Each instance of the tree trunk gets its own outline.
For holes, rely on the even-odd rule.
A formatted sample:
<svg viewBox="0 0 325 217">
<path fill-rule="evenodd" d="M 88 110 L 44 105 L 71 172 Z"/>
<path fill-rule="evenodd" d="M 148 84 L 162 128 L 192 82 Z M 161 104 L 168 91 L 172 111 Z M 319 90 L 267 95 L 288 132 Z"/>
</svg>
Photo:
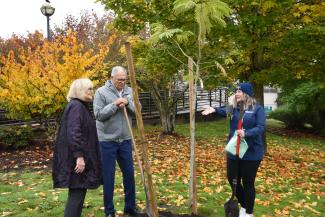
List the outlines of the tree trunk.
<svg viewBox="0 0 325 217">
<path fill-rule="evenodd" d="M 156 83 L 152 84 L 151 92 L 154 102 L 158 110 L 163 130 L 163 133 L 168 134 L 173 134 L 175 129 L 175 124 L 176 108 L 176 104 L 174 101 L 174 99 L 170 99 L 167 93 L 166 92 L 168 91 L 162 91 L 164 92 L 159 91 L 158 87 Z"/>
<path fill-rule="evenodd" d="M 162 109 L 164 110 L 160 111 L 160 115 L 161 123 L 163 128 L 163 132 L 167 134 L 173 134 L 175 129 L 175 111 L 170 111 L 167 109 Z"/>
<path fill-rule="evenodd" d="M 251 60 L 251 68 L 252 74 L 261 73 L 261 71 L 263 68 L 263 53 L 259 48 L 257 52 L 252 52 L 251 56 L 250 54 Z M 264 106 L 264 85 L 262 84 L 253 83 L 254 89 L 254 94 L 257 101 L 263 108 Z M 266 131 L 264 131 L 263 136 L 264 145 L 265 155 L 267 152 L 267 148 Z"/>
</svg>

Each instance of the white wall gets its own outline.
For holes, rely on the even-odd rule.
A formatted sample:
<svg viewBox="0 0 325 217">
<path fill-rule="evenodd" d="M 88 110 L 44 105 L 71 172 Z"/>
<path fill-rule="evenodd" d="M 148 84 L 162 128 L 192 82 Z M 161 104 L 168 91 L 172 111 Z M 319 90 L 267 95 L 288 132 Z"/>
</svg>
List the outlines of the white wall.
<svg viewBox="0 0 325 217">
<path fill-rule="evenodd" d="M 277 107 L 276 99 L 277 99 L 278 94 L 277 90 L 269 87 L 265 87 L 264 90 L 264 106 L 267 111 L 275 110 Z"/>
</svg>

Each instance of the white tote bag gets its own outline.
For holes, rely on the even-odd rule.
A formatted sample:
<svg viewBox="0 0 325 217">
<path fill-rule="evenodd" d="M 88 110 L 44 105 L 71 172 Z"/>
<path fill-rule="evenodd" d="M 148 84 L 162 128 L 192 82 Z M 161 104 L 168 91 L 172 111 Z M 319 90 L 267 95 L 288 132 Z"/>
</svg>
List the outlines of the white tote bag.
<svg viewBox="0 0 325 217">
<path fill-rule="evenodd" d="M 225 148 L 226 152 L 227 152 L 235 156 L 236 155 L 237 137 L 237 132 L 236 130 L 233 136 L 228 142 Z M 241 138 L 239 153 L 239 158 L 242 159 L 248 148 L 248 145 L 244 138 Z"/>
</svg>

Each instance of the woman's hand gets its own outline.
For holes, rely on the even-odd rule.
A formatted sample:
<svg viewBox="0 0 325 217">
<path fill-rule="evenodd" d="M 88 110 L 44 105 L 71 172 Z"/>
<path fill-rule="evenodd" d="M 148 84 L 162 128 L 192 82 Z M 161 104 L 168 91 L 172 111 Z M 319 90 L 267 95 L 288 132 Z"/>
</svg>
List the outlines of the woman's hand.
<svg viewBox="0 0 325 217">
<path fill-rule="evenodd" d="M 211 107 L 205 107 L 203 112 L 202 110 L 202 115 L 208 115 L 215 112 L 215 109 Z"/>
<path fill-rule="evenodd" d="M 81 173 L 83 172 L 85 168 L 85 164 L 84 159 L 83 157 L 79 157 L 76 159 L 76 163 L 75 172 L 77 173 Z"/>
<path fill-rule="evenodd" d="M 238 135 L 243 138 L 245 137 L 245 132 L 242 128 L 241 130 L 237 130 L 237 135 Z"/>
</svg>

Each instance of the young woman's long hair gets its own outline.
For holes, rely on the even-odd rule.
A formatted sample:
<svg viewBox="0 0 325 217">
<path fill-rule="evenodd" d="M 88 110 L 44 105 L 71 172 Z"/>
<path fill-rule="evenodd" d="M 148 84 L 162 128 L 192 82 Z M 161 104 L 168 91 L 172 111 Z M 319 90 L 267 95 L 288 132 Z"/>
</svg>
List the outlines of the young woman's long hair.
<svg viewBox="0 0 325 217">
<path fill-rule="evenodd" d="M 243 93 L 244 95 L 244 100 L 243 104 L 244 106 L 244 110 L 250 110 L 255 108 L 256 103 L 256 99 L 250 96 L 245 93 Z M 237 102 L 235 98 L 235 95 L 232 95 L 230 98 L 231 103 L 230 101 L 229 103 L 233 105 L 233 108 L 236 108 L 237 106 Z"/>
</svg>

